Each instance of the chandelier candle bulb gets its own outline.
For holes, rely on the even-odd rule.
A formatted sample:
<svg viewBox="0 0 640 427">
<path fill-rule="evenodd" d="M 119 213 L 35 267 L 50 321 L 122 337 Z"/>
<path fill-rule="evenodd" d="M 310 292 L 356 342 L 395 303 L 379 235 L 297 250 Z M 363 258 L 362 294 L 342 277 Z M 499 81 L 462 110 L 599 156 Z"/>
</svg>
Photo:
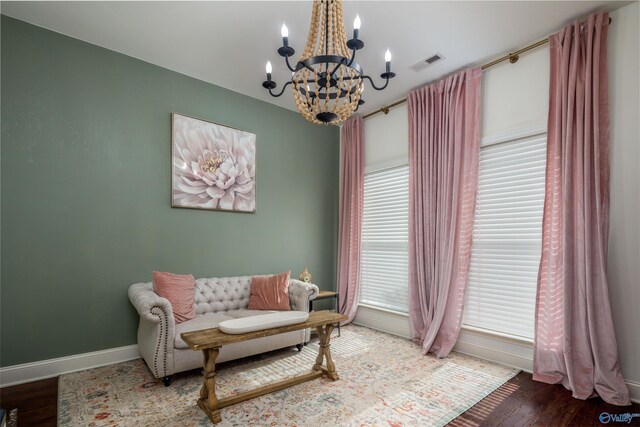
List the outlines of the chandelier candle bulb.
<svg viewBox="0 0 640 427">
<path fill-rule="evenodd" d="M 359 37 L 359 30 L 361 25 L 361 21 L 358 14 L 356 17 L 354 20 L 353 27 L 354 28 L 353 35 L 353 39 L 358 39 Z"/>
<path fill-rule="evenodd" d="M 270 91 L 276 87 L 277 86 L 276 82 L 272 81 L 272 66 L 269 60 L 268 62 L 267 60 L 266 67 L 267 80 L 262 83 L 262 86 Z"/>
<path fill-rule="evenodd" d="M 385 54 L 386 70 L 387 74 L 388 73 L 390 72 L 390 68 L 391 54 L 388 48 Z"/>
<path fill-rule="evenodd" d="M 284 47 L 288 47 L 288 29 L 284 23 L 281 29 L 281 33 L 283 40 L 283 45 Z"/>
</svg>

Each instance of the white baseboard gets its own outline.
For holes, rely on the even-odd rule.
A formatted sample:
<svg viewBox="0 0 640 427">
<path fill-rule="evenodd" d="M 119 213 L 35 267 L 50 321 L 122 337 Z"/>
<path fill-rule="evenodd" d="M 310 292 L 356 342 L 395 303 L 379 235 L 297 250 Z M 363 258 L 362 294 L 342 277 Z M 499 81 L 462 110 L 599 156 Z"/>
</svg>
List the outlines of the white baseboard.
<svg viewBox="0 0 640 427">
<path fill-rule="evenodd" d="M 0 368 L 0 387 L 3 387 L 25 383 L 61 375 L 66 373 L 84 370 L 135 359 L 140 357 L 137 344 L 127 346 L 46 360 Z"/>
<path fill-rule="evenodd" d="M 462 353 L 477 357 L 493 362 L 520 369 L 526 372 L 532 373 L 533 357 L 533 349 L 531 344 L 514 342 L 511 342 L 497 338 L 492 338 L 478 334 L 472 331 L 462 330 L 456 343 L 453 350 Z"/>
<path fill-rule="evenodd" d="M 640 384 L 639 382 L 631 381 L 627 381 L 629 380 L 625 381 L 629 389 L 631 401 L 635 402 L 636 403 L 640 403 Z"/>
<path fill-rule="evenodd" d="M 395 312 L 365 305 L 359 305 L 353 323 L 356 324 L 406 338 L 410 338 L 409 322 L 407 314 Z"/>
</svg>

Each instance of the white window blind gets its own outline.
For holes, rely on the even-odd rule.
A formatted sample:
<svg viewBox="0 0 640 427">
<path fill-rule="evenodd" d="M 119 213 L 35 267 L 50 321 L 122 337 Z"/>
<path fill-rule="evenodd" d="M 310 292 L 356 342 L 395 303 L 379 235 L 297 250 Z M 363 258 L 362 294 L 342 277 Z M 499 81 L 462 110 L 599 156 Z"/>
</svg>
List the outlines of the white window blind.
<svg viewBox="0 0 640 427">
<path fill-rule="evenodd" d="M 481 148 L 478 193 L 473 235 L 472 255 L 464 317 L 466 325 L 530 339 L 534 337 L 534 313 L 538 270 L 541 253 L 541 236 L 545 178 L 546 152 L 546 134 L 504 142 Z"/>
<path fill-rule="evenodd" d="M 408 312 L 408 300 L 407 296 L 408 282 L 408 165 L 366 173 L 364 180 L 364 198 L 361 255 L 361 303 L 401 312 Z"/>
</svg>

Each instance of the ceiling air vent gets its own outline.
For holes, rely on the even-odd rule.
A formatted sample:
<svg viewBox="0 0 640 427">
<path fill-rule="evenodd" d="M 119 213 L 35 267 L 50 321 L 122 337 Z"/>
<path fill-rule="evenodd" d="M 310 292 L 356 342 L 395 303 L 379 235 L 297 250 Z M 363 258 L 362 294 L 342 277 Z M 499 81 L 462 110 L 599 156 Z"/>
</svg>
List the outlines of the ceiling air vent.
<svg viewBox="0 0 640 427">
<path fill-rule="evenodd" d="M 417 72 L 422 70 L 440 61 L 445 57 L 439 53 L 435 53 L 427 58 L 422 60 L 415 64 L 409 67 L 411 69 Z"/>
</svg>

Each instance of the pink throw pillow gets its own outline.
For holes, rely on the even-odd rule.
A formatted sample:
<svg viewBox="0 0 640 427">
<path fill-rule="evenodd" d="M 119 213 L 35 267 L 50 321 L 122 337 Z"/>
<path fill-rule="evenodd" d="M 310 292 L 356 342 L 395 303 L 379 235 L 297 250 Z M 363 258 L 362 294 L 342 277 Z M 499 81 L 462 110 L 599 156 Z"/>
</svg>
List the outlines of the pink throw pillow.
<svg viewBox="0 0 640 427">
<path fill-rule="evenodd" d="M 250 297 L 248 309 L 253 310 L 290 310 L 289 294 L 288 290 L 289 286 L 290 271 L 281 274 L 269 276 L 256 276 L 252 278 L 250 293 Z"/>
<path fill-rule="evenodd" d="M 164 272 L 153 272 L 153 279 L 154 291 L 160 296 L 169 300 L 171 304 L 175 319 L 176 324 L 195 318 L 195 280 L 193 275 L 180 275 Z"/>
</svg>

